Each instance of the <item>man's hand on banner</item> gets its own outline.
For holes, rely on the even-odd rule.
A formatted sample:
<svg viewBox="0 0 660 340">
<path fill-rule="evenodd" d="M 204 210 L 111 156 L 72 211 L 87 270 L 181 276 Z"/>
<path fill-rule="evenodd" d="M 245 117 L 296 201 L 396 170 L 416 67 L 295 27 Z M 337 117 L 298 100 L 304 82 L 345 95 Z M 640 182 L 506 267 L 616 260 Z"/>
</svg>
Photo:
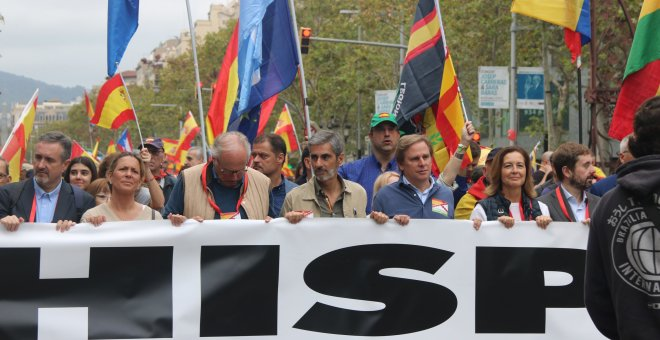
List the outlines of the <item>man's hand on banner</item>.
<svg viewBox="0 0 660 340">
<path fill-rule="evenodd" d="M 22 217 L 18 217 L 14 215 L 10 215 L 0 219 L 0 223 L 7 229 L 7 231 L 13 232 L 17 230 L 18 230 L 19 225 L 25 221 Z"/>
</svg>

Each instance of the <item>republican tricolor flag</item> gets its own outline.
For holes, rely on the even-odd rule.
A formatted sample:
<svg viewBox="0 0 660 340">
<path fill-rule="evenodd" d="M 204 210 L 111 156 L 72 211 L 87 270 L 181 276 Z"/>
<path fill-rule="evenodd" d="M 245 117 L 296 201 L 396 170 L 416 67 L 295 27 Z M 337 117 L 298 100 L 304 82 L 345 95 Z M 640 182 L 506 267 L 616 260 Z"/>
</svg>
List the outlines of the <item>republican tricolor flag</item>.
<svg viewBox="0 0 660 340">
<path fill-rule="evenodd" d="M 285 104 L 280 115 L 275 128 L 274 133 L 278 135 L 284 139 L 287 148 L 287 152 L 293 152 L 299 150 L 299 145 L 298 143 L 294 125 L 287 105 Z"/>
<path fill-rule="evenodd" d="M 8 163 L 9 173 L 13 182 L 17 182 L 20 177 L 22 163 L 24 163 L 29 139 L 32 131 L 36 112 L 39 90 L 37 89 L 30 100 L 25 106 L 21 115 L 17 121 L 0 154 Z"/>
<path fill-rule="evenodd" d="M 117 129 L 127 121 L 136 120 L 135 114 L 132 107 L 127 90 L 119 73 L 104 83 L 99 92 L 97 100 L 95 113 L 89 123 L 108 129 Z"/>
</svg>

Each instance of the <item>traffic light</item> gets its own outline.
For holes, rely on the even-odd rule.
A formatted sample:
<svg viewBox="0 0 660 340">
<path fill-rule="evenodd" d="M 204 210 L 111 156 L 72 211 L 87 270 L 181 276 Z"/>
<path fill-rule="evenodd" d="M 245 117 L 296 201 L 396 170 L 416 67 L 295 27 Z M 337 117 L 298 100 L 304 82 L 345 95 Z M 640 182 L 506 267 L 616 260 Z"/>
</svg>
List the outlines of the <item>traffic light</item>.
<svg viewBox="0 0 660 340">
<path fill-rule="evenodd" d="M 303 54 L 307 54 L 309 49 L 311 36 L 312 36 L 312 29 L 303 27 L 302 26 L 300 34 L 301 40 L 301 53 Z"/>
</svg>

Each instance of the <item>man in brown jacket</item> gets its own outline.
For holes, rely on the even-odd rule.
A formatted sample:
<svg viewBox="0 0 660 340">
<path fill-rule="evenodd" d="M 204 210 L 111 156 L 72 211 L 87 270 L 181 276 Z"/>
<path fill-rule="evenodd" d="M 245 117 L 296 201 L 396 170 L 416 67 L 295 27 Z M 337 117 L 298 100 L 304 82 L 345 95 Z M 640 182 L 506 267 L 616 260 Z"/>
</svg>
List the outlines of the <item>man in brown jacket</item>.
<svg viewBox="0 0 660 340">
<path fill-rule="evenodd" d="M 344 159 L 344 145 L 342 140 L 334 131 L 320 130 L 311 137 L 308 143 L 309 145 L 311 165 L 315 174 L 310 181 L 292 190 L 287 194 L 280 214 L 292 223 L 298 223 L 305 217 L 338 217 L 343 218 L 366 217 L 366 208 L 367 198 L 365 189 L 358 184 L 341 178 L 337 172 Z"/>
<path fill-rule="evenodd" d="M 181 179 L 176 184 L 163 212 L 163 217 L 171 220 L 174 225 L 179 225 L 189 217 L 197 220 L 222 219 L 265 219 L 268 213 L 269 205 L 269 191 L 270 179 L 257 171 L 247 166 L 251 154 L 250 145 L 246 137 L 238 132 L 228 132 L 219 136 L 215 141 L 212 147 L 212 160 L 205 164 L 200 164 L 184 170 L 181 175 Z"/>
</svg>

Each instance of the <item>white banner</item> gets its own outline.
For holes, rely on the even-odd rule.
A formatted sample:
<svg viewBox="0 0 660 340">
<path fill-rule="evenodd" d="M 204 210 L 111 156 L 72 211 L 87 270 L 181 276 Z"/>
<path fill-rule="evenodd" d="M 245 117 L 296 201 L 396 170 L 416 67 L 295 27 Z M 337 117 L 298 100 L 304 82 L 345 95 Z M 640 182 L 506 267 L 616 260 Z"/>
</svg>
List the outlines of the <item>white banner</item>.
<svg viewBox="0 0 660 340">
<path fill-rule="evenodd" d="M 434 220 L 413 220 L 406 228 L 390 223 L 380 226 L 367 219 L 307 219 L 295 226 L 279 218 L 267 224 L 261 221 L 189 221 L 177 229 L 165 221 L 107 223 L 97 228 L 81 223 L 65 234 L 56 232 L 53 225 L 25 224 L 15 233 L 0 231 L 0 258 L 3 272 L 0 285 L 0 338 L 28 340 L 137 339 L 371 339 L 382 336 L 392 339 L 602 339 L 583 306 L 584 259 L 588 228 L 575 223 L 552 223 L 545 231 L 528 222 L 507 230 L 496 222 L 486 223 L 476 232 L 468 221 Z"/>
<path fill-rule="evenodd" d="M 510 98 L 509 93 L 510 88 L 509 79 L 509 67 L 481 66 L 478 69 L 478 74 L 479 90 L 478 92 L 479 108 L 492 109 L 505 109 L 509 107 L 509 102 Z"/>
</svg>

